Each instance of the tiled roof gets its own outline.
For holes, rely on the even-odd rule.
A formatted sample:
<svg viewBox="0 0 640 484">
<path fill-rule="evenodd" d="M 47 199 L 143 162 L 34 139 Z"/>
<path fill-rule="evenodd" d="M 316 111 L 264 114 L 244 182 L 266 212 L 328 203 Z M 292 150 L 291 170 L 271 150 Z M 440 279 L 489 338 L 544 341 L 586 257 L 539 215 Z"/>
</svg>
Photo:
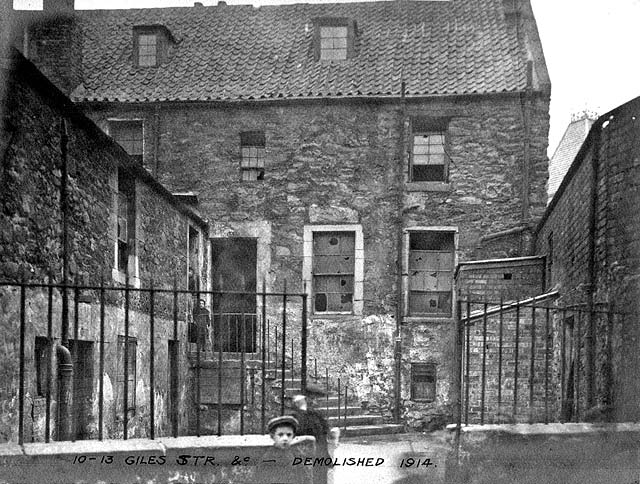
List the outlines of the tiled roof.
<svg viewBox="0 0 640 484">
<path fill-rule="evenodd" d="M 84 82 L 72 94 L 73 100 L 102 101 L 223 100 L 370 96 L 399 96 L 404 73 L 407 96 L 510 92 L 524 89 L 526 82 L 525 63 L 513 28 L 506 23 L 502 0 L 403 1 L 286 5 L 278 6 L 226 6 L 115 10 L 76 11 L 84 30 L 83 59 Z M 345 61 L 330 62 L 314 60 L 312 19 L 319 17 L 347 17 L 358 23 L 354 57 Z M 134 67 L 132 32 L 135 25 L 160 24 L 168 28 L 176 41 L 166 61 L 157 68 Z"/>
<path fill-rule="evenodd" d="M 560 185 L 564 177 L 587 136 L 594 121 L 592 117 L 585 116 L 579 119 L 573 120 L 568 126 L 549 163 L 548 201 L 550 201 Z"/>
</svg>

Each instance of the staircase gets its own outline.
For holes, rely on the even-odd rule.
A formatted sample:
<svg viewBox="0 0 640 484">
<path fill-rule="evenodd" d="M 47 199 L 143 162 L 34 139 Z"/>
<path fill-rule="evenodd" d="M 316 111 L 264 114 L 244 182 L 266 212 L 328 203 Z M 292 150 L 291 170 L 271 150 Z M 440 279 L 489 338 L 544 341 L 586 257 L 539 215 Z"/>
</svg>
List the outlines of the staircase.
<svg viewBox="0 0 640 484">
<path fill-rule="evenodd" d="M 308 380 L 308 388 L 313 387 L 314 391 L 320 394 L 315 398 L 313 408 L 322 414 L 327 420 L 329 427 L 339 427 L 341 431 L 341 438 L 377 435 L 395 434 L 404 432 L 404 426 L 400 424 L 385 423 L 384 418 L 381 414 L 370 413 L 365 409 L 350 394 L 345 407 L 344 395 L 338 396 L 337 392 L 329 391 L 328 395 L 324 385 Z M 285 394 L 285 398 L 294 396 L 301 393 L 301 379 L 291 375 L 291 370 L 285 370 Z M 279 396 L 282 394 L 282 369 L 268 369 L 267 377 L 275 394 Z"/>
</svg>

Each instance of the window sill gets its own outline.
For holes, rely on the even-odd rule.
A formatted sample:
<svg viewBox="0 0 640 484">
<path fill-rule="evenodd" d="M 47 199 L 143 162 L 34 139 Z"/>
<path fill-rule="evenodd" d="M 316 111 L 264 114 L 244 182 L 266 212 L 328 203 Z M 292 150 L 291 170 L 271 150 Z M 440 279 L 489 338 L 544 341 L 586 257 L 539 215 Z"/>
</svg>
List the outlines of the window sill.
<svg viewBox="0 0 640 484">
<path fill-rule="evenodd" d="M 401 323 L 453 323 L 455 319 L 451 316 L 433 316 L 426 315 L 422 316 L 404 316 Z"/>
<path fill-rule="evenodd" d="M 447 182 L 408 182 L 405 186 L 407 191 L 413 192 L 418 191 L 443 192 L 446 192 L 452 190 L 452 184 Z"/>
<path fill-rule="evenodd" d="M 112 278 L 114 282 L 125 285 L 126 281 L 126 274 L 118 269 L 114 268 L 112 271 Z M 141 287 L 140 280 L 138 277 L 133 276 L 129 276 L 129 287 L 139 288 Z"/>
</svg>

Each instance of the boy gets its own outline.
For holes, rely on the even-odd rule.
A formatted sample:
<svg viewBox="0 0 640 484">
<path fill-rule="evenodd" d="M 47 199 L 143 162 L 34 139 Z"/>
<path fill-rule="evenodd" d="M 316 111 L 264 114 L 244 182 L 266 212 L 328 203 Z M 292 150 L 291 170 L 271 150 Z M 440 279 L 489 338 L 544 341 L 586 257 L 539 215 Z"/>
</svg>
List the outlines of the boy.
<svg viewBox="0 0 640 484">
<path fill-rule="evenodd" d="M 300 451 L 295 447 L 291 447 L 298 425 L 297 420 L 291 416 L 282 416 L 271 419 L 268 423 L 267 427 L 274 444 L 262 457 L 262 461 L 256 469 L 256 484 L 307 484 L 312 482 L 312 475 L 308 466 L 299 465 L 293 466 L 294 457 L 303 457 Z"/>
</svg>

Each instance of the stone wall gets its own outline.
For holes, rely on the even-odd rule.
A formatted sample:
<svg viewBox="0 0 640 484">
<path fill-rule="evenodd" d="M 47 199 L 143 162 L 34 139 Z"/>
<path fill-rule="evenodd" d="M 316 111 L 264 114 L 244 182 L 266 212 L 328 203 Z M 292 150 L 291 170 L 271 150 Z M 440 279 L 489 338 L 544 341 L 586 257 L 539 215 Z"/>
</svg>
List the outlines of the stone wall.
<svg viewBox="0 0 640 484">
<path fill-rule="evenodd" d="M 101 376 L 98 371 L 98 341 L 99 315 L 98 290 L 79 291 L 77 319 L 78 338 L 92 347 L 93 360 L 93 389 L 87 393 L 91 403 L 82 406 L 86 423 L 86 437 L 96 437 L 97 387 L 100 377 L 105 383 L 105 435 L 117 435 L 122 431 L 115 403 L 119 397 L 115 384 L 117 335 L 124 335 L 124 294 L 121 283 L 111 278 L 115 264 L 117 170 L 125 170 L 135 181 L 136 237 L 133 253 L 138 268 L 131 282 L 148 287 L 152 280 L 155 287 L 173 287 L 175 281 L 180 290 L 187 287 L 187 239 L 190 225 L 204 237 L 206 226 L 198 217 L 192 215 L 146 172 L 133 164 L 125 152 L 71 105 L 70 101 L 27 61 L 15 54 L 7 70 L 3 66 L 1 81 L 7 86 L 2 129 L 7 136 L 2 148 L 0 235 L 0 282 L 61 283 L 63 278 L 62 219 L 61 201 L 63 166 L 66 154 L 67 186 L 69 280 L 80 285 L 97 285 L 103 280 L 108 288 L 105 298 L 105 373 Z M 54 354 L 61 337 L 61 295 L 57 288 L 52 293 L 52 340 L 47 340 L 48 294 L 37 289 L 27 289 L 25 341 L 25 412 L 29 439 L 43 440 L 44 410 L 42 389 L 36 389 L 34 347 L 36 337 L 43 337 Z M 0 397 L 4 409 L 0 440 L 16 440 L 20 303 L 16 287 L 1 285 L 0 323 L 6 336 L 1 358 L 4 377 Z M 149 387 L 147 371 L 149 364 L 149 294 L 131 291 L 129 304 L 131 332 L 138 340 L 136 395 L 136 410 L 132 412 L 130 431 L 132 435 L 146 435 L 148 425 Z M 173 335 L 173 301 L 169 295 L 158 295 L 155 301 L 156 331 L 157 425 L 160 432 L 167 429 L 167 339 L 186 340 L 185 320 L 188 308 L 187 298 L 180 296 L 178 310 L 179 332 Z M 75 339 L 75 296 L 72 288 L 70 292 L 69 338 Z M 182 378 L 180 396 L 182 409 L 190 397 L 186 378 Z M 186 369 L 186 347 L 182 344 L 179 365 Z M 187 412 L 183 412 L 181 428 L 187 428 Z M 206 265 L 200 275 L 206 277 Z"/>
<path fill-rule="evenodd" d="M 443 227 L 457 231 L 459 261 L 471 258 L 485 233 L 498 232 L 522 225 L 523 173 L 523 114 L 519 96 L 494 95 L 436 100 L 408 100 L 405 107 L 395 101 L 346 100 L 188 104 L 158 104 L 147 106 L 85 105 L 85 111 L 103 128 L 111 117 L 145 119 L 145 166 L 175 191 L 192 191 L 198 194 L 202 216 L 216 220 L 211 236 L 248 236 L 258 238 L 258 282 L 265 278 L 267 290 L 282 290 L 286 280 L 288 290 L 302 291 L 304 225 L 360 224 L 364 240 L 363 314 L 326 316 L 311 314 L 310 359 L 316 358 L 320 367 L 338 368 L 347 375 L 360 396 L 386 407 L 392 404 L 394 344 L 398 291 L 398 246 L 402 229 Z M 402 328 L 402 400 L 410 406 L 408 389 L 410 361 L 437 361 L 439 397 L 431 412 L 449 414 L 449 393 L 454 335 L 453 320 L 417 319 Z M 408 182 L 411 120 L 419 115 L 450 119 L 448 130 L 451 162 L 449 182 L 423 185 Z M 546 160 L 545 152 L 548 127 L 548 97 L 535 95 L 534 108 L 530 194 L 532 216 L 541 213 L 545 204 Z M 242 182 L 240 170 L 240 132 L 263 129 L 266 139 L 265 177 L 262 181 Z"/>
</svg>

